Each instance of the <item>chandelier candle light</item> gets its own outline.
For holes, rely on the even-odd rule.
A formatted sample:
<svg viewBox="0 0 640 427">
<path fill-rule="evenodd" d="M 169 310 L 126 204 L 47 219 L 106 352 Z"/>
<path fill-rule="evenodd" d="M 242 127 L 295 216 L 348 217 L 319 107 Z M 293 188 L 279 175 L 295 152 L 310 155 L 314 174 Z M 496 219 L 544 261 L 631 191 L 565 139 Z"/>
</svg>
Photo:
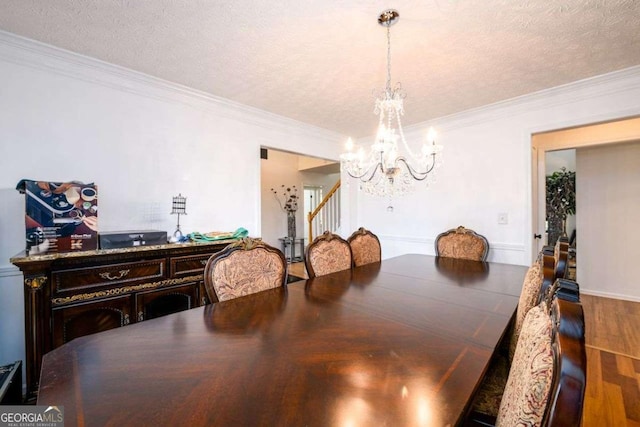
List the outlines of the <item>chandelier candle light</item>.
<svg viewBox="0 0 640 427">
<path fill-rule="evenodd" d="M 374 114 L 379 115 L 379 127 L 375 141 L 366 153 L 362 147 L 355 151 L 353 142 L 350 137 L 346 146 L 347 152 L 340 156 L 342 168 L 352 177 L 360 180 L 360 188 L 366 193 L 391 199 L 395 196 L 401 196 L 413 190 L 416 182 L 424 181 L 433 176 L 434 170 L 440 163 L 442 146 L 435 144 L 436 134 L 432 127 L 428 131 L 427 140 L 422 147 L 420 153 L 414 153 L 406 142 L 400 118 L 404 115 L 403 101 L 406 95 L 399 82 L 392 87 L 391 82 L 391 54 L 390 27 L 398 21 L 399 15 L 396 10 L 391 9 L 383 12 L 378 18 L 378 23 L 387 29 L 387 76 L 386 85 L 375 102 Z M 389 205 L 389 210 L 394 209 Z"/>
</svg>

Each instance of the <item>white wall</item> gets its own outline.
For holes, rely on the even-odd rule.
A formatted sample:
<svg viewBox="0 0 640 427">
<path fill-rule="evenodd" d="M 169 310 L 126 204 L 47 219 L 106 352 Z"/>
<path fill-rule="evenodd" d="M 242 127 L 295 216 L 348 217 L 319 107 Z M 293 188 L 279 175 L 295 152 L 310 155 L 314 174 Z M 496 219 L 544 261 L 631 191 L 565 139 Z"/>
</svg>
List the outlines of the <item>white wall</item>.
<svg viewBox="0 0 640 427">
<path fill-rule="evenodd" d="M 14 189 L 21 178 L 54 181 L 77 180 L 97 183 L 99 187 L 99 227 L 100 231 L 146 228 L 174 231 L 176 217 L 169 215 L 172 196 L 181 193 L 187 197 L 187 215 L 180 218 L 183 231 L 230 231 L 243 226 L 254 236 L 261 235 L 260 145 L 268 146 L 329 159 L 337 158 L 343 136 L 227 101 L 125 69 L 0 32 L 0 206 L 0 364 L 24 358 L 22 276 L 8 259 L 24 249 L 24 197 Z"/>
<path fill-rule="evenodd" d="M 640 289 L 636 283 L 640 274 L 640 245 L 640 229 L 637 225 L 638 212 L 640 212 L 640 142 L 577 149 L 577 167 L 579 171 L 576 178 L 577 198 L 577 225 L 578 233 L 577 280 L 583 292 L 610 297 L 619 297 L 640 301 Z"/>
<path fill-rule="evenodd" d="M 570 171 L 576 171 L 576 149 L 566 149 L 568 150 L 546 151 L 545 171 L 545 175 L 550 175 L 556 171 L 560 171 L 563 167 Z"/>
<path fill-rule="evenodd" d="M 629 69 L 582 81 L 417 125 L 406 130 L 407 140 L 417 148 L 431 124 L 439 131 L 439 141 L 444 147 L 443 164 L 438 174 L 438 181 L 428 189 L 421 188 L 412 195 L 393 202 L 394 212 L 387 212 L 388 201 L 375 199 L 358 191 L 356 182 L 351 182 L 349 191 L 344 191 L 345 227 L 351 230 L 362 224 L 380 236 L 385 258 L 409 252 L 434 253 L 433 242 L 438 233 L 462 224 L 486 236 L 491 244 L 490 261 L 529 265 L 532 259 L 531 144 L 531 135 L 535 133 L 640 115 L 640 66 Z M 498 213 L 508 213 L 508 225 L 498 225 Z M 404 108 L 411 110 L 411 98 L 407 97 Z M 348 179 L 343 173 L 343 187 Z"/>
</svg>

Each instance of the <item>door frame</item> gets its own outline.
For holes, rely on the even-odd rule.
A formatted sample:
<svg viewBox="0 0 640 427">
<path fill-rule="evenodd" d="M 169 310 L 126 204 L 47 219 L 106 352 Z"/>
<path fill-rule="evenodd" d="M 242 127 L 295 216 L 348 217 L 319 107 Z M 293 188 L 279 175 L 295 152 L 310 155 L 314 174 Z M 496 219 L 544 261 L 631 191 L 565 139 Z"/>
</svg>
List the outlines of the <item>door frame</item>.
<svg viewBox="0 0 640 427">
<path fill-rule="evenodd" d="M 575 149 L 617 143 L 628 142 L 640 140 L 640 117 L 635 117 L 606 122 L 546 132 L 535 133 L 531 135 L 531 142 L 532 154 L 531 158 L 532 186 L 532 228 L 533 234 L 544 234 L 546 213 L 545 174 L 545 157 L 547 151 L 555 151 L 567 149 Z M 543 247 L 542 239 L 536 239 L 531 236 L 532 256 L 532 262 Z"/>
</svg>

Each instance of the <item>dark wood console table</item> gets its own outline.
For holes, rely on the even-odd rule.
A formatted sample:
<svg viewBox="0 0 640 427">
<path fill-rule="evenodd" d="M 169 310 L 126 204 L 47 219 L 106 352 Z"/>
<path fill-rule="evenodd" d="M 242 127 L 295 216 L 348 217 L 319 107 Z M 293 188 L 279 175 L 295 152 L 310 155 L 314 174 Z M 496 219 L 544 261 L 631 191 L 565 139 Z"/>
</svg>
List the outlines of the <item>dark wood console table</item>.
<svg viewBox="0 0 640 427">
<path fill-rule="evenodd" d="M 24 285 L 27 400 L 35 397 L 38 387 L 42 356 L 46 353 L 75 338 L 119 327 L 202 305 L 208 303 L 203 284 L 203 269 L 209 257 L 233 241 L 228 242 L 171 244 L 120 249 L 111 249 L 29 256 L 22 254 L 10 259 L 24 273 Z"/>
</svg>

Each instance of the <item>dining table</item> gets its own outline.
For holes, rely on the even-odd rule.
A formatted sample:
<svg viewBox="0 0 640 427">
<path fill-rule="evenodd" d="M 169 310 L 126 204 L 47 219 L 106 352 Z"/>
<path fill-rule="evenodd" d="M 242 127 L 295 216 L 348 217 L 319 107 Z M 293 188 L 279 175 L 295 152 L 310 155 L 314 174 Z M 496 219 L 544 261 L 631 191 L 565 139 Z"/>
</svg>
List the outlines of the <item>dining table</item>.
<svg viewBox="0 0 640 427">
<path fill-rule="evenodd" d="M 346 426 L 452 426 L 460 424 L 500 342 L 507 335 L 517 306 L 526 266 L 437 257 L 419 254 L 407 254 L 223 302 L 219 302 L 76 339 L 44 355 L 36 404 L 63 407 L 65 426 Z"/>
</svg>

